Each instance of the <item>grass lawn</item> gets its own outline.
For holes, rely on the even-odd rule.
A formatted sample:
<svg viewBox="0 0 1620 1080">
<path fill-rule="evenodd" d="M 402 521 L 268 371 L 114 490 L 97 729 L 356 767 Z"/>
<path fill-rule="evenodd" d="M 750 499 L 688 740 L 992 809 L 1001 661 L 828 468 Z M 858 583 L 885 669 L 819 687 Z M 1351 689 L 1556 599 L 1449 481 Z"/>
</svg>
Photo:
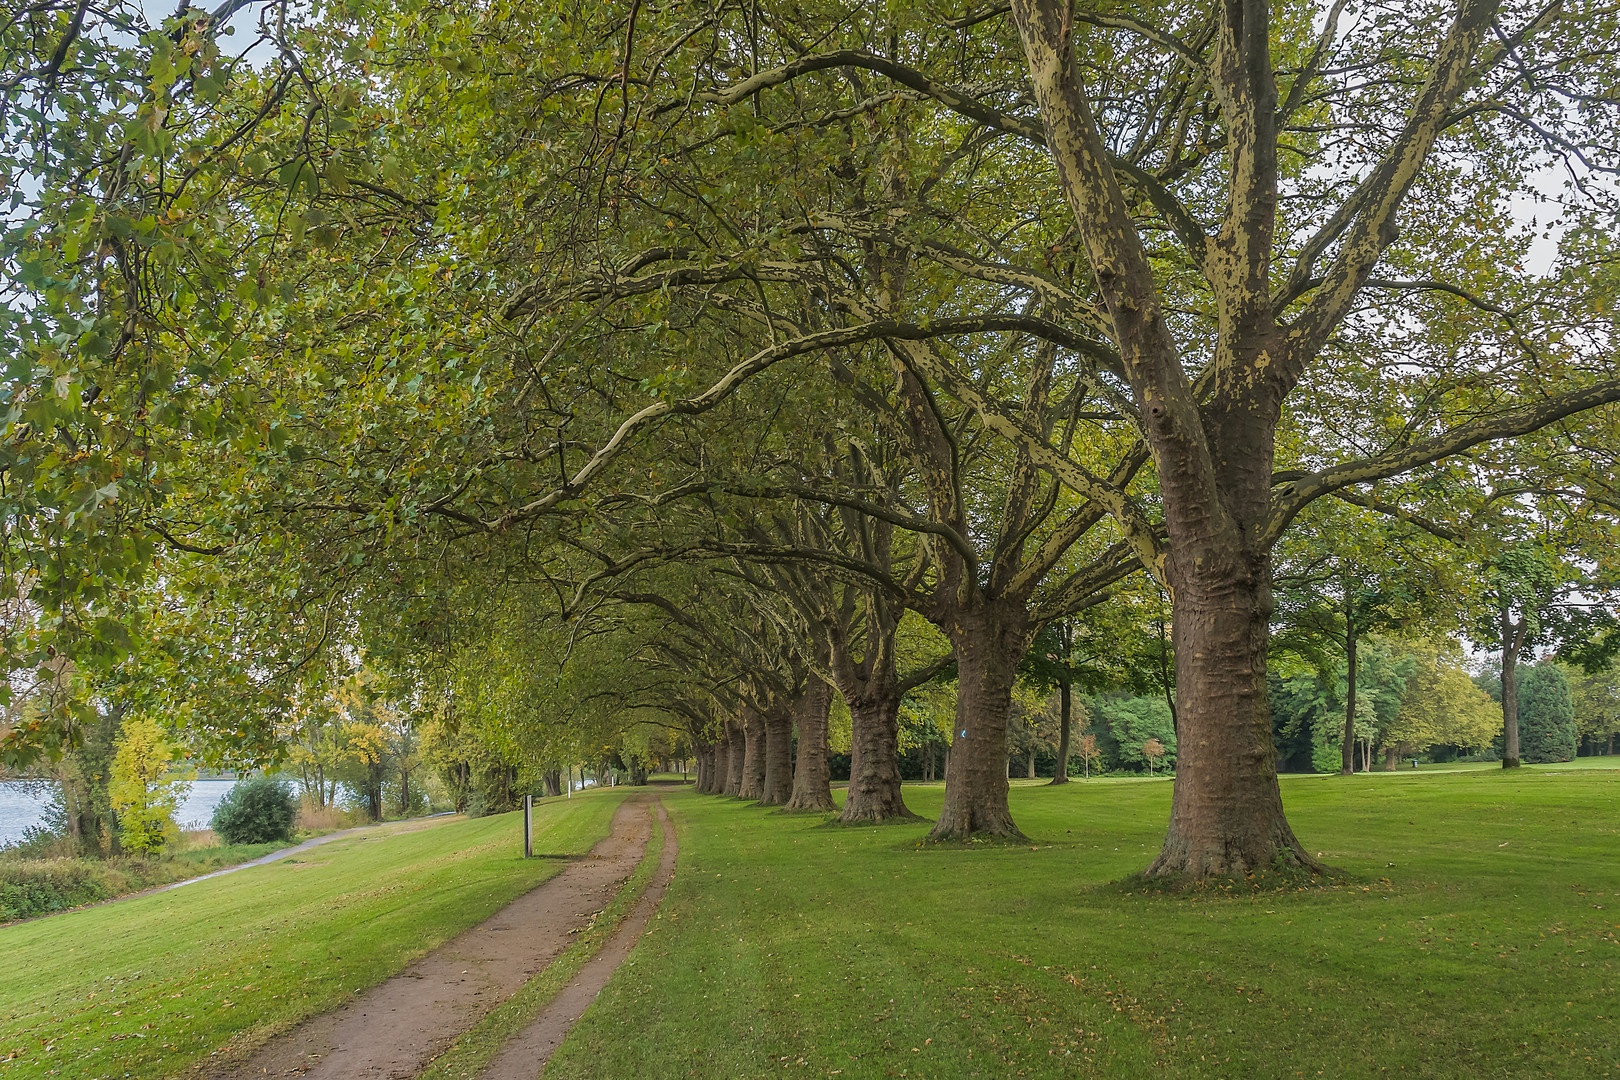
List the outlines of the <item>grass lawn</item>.
<svg viewBox="0 0 1620 1080">
<path fill-rule="evenodd" d="M 80 1080 L 131 1076 L 142 1080 L 184 1074 L 216 1050 L 227 1053 L 253 1044 L 376 983 L 564 868 L 563 860 L 522 858 L 520 814 L 474 820 L 383 826 L 313 849 L 301 856 L 170 891 L 0 929 L 0 1080 L 56 1075 Z M 536 808 L 536 850 L 556 854 L 582 854 L 607 833 L 612 812 L 632 789 L 620 788 L 543 801 Z"/>
<path fill-rule="evenodd" d="M 1620 1077 L 1616 963 L 1620 963 L 1620 772 L 1564 765 L 1521 770 L 1425 771 L 1282 781 L 1291 820 L 1303 842 L 1354 877 L 1334 887 L 1300 892 L 1145 894 L 1112 884 L 1145 867 L 1161 842 L 1171 793 L 1168 781 L 1078 782 L 1063 788 L 1014 784 L 1012 807 L 1031 844 L 919 848 L 927 824 L 847 829 L 687 791 L 666 796 L 683 845 L 677 877 L 648 935 L 553 1060 L 546 1077 L 1005 1077 Z M 907 787 L 908 805 L 925 816 L 938 812 L 940 786 Z"/>
</svg>

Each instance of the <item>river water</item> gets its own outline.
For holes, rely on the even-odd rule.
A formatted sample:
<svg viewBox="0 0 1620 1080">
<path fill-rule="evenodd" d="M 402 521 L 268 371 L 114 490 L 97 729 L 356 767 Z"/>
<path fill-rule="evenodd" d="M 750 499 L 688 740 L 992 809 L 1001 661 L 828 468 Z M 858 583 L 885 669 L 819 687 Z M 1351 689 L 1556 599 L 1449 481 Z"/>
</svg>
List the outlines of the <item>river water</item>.
<svg viewBox="0 0 1620 1080">
<path fill-rule="evenodd" d="M 0 783 L 0 845 L 14 843 L 22 838 L 24 829 L 41 822 L 44 810 L 52 795 L 54 785 L 8 781 Z M 190 792 L 174 816 L 181 829 L 204 829 L 218 804 L 234 784 L 236 780 L 197 780 L 192 783 Z"/>
</svg>

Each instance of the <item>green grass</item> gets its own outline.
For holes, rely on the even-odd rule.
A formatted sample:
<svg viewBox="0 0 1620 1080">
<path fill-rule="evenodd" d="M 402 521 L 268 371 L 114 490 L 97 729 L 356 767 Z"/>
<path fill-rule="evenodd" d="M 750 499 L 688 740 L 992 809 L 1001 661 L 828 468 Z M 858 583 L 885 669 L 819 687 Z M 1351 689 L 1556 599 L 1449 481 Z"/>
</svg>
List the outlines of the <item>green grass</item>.
<svg viewBox="0 0 1620 1080">
<path fill-rule="evenodd" d="M 422 825 L 379 826 L 286 860 L 158 894 L 0 929 L 0 1080 L 53 1075 L 81 1080 L 131 1076 L 143 1080 L 185 1074 L 215 1051 L 228 1057 L 382 980 L 562 869 L 563 860 L 521 858 L 521 815 Z M 536 807 L 536 850 L 556 854 L 582 854 L 607 833 L 612 813 L 630 788 L 544 801 Z"/>
<path fill-rule="evenodd" d="M 517 992 L 493 1010 L 420 1073 L 416 1080 L 475 1080 L 510 1039 L 523 1031 L 614 935 L 630 913 L 655 874 L 664 843 L 662 828 L 655 820 L 647 849 L 640 864 L 607 907 L 594 915 L 569 946 Z"/>
<path fill-rule="evenodd" d="M 1063 788 L 1015 785 L 1012 808 L 1031 844 L 920 848 L 926 824 L 850 830 L 687 792 L 665 797 L 681 831 L 681 866 L 652 930 L 551 1062 L 547 1078 L 836 1076 L 861 1077 L 1620 1077 L 1616 1029 L 1620 920 L 1620 773 L 1563 767 L 1284 779 L 1283 792 L 1297 835 L 1350 880 L 1301 892 L 1145 894 L 1117 884 L 1147 865 L 1162 839 L 1170 795 L 1169 782 L 1078 782 Z M 925 816 L 938 812 L 940 787 L 907 787 L 908 805 Z"/>
</svg>

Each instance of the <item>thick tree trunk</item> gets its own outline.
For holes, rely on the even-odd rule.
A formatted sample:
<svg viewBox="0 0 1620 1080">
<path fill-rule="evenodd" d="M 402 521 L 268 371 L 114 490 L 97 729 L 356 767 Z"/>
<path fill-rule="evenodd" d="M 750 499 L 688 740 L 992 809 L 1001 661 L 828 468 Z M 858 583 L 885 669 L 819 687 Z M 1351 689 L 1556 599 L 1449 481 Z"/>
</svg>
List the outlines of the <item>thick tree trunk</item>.
<svg viewBox="0 0 1620 1080">
<path fill-rule="evenodd" d="M 1070 738 L 1072 722 L 1072 686 L 1066 679 L 1059 685 L 1060 699 L 1060 728 L 1057 760 L 1052 785 L 1069 783 L 1068 768 L 1068 761 L 1070 750 Z"/>
<path fill-rule="evenodd" d="M 869 823 L 916 817 L 903 805 L 898 748 L 898 716 L 900 703 L 897 693 L 886 693 L 874 698 L 850 700 L 852 752 L 851 775 L 844 809 L 838 820 L 844 824 Z"/>
<path fill-rule="evenodd" d="M 1147 871 L 1148 876 L 1189 878 L 1232 877 L 1285 865 L 1319 871 L 1323 868 L 1303 852 L 1284 815 L 1277 777 L 1266 677 L 1268 619 L 1272 611 L 1270 555 L 1243 556 L 1206 548 L 1184 569 L 1179 561 L 1170 561 L 1180 731 L 1170 824 L 1163 850 Z"/>
<path fill-rule="evenodd" d="M 723 724 L 714 748 L 714 773 L 710 785 L 710 793 L 724 796 L 731 773 L 731 743 L 728 730 Z"/>
<path fill-rule="evenodd" d="M 1385 758 L 1383 767 L 1384 771 L 1395 771 L 1397 767 L 1400 749 L 1399 746 L 1387 746 L 1383 749 Z"/>
<path fill-rule="evenodd" d="M 764 775 L 760 801 L 763 805 L 780 806 L 787 804 L 792 796 L 792 730 L 795 707 L 781 702 L 764 716 Z"/>
<path fill-rule="evenodd" d="M 799 701 L 795 717 L 798 730 L 797 758 L 793 776 L 792 794 L 785 808 L 790 811 L 825 812 L 836 808 L 831 794 L 828 755 L 828 715 L 833 687 L 813 675 L 809 680 L 805 694 Z"/>
<path fill-rule="evenodd" d="M 745 706 L 742 711 L 742 726 L 745 748 L 741 783 L 737 794 L 742 798 L 756 800 L 763 796 L 766 771 L 766 724 L 763 716 L 751 707 Z"/>
<path fill-rule="evenodd" d="M 548 797 L 554 797 L 562 795 L 560 770 L 551 769 L 543 772 L 542 781 L 544 794 Z"/>
<path fill-rule="evenodd" d="M 1009 804 L 1007 726 L 1013 682 L 1026 645 L 1027 614 L 1022 603 L 989 601 L 955 613 L 946 629 L 951 638 L 958 665 L 959 687 L 955 727 L 947 767 L 944 807 L 928 838 L 932 840 L 963 839 L 980 834 L 1023 837 L 1010 815 Z"/>
<path fill-rule="evenodd" d="M 717 780 L 719 764 L 719 744 L 711 743 L 706 746 L 699 747 L 697 751 L 699 773 L 698 790 L 705 794 L 718 794 Z"/>
<path fill-rule="evenodd" d="M 1037 753 L 1035 748 L 1031 747 L 1028 752 L 1027 765 L 1027 772 L 1026 779 L 1033 780 L 1037 778 L 1036 773 L 1036 761 Z"/>
<path fill-rule="evenodd" d="M 1503 754 L 1502 765 L 1504 769 L 1519 767 L 1521 754 L 1517 694 L 1517 663 L 1522 643 L 1523 624 L 1514 622 L 1508 609 L 1504 606 L 1501 611 L 1502 671 Z"/>
<path fill-rule="evenodd" d="M 742 724 L 735 720 L 726 720 L 725 725 L 726 736 L 729 747 L 728 760 L 729 767 L 726 781 L 722 793 L 728 796 L 739 796 L 742 789 L 746 759 L 746 735 Z"/>
</svg>

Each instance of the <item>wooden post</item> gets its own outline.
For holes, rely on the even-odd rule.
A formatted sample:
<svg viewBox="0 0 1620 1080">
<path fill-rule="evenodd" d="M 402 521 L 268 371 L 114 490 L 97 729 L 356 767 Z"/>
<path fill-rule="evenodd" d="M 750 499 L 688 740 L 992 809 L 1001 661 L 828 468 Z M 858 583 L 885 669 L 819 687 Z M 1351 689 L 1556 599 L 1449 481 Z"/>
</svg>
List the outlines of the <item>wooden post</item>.
<svg viewBox="0 0 1620 1080">
<path fill-rule="evenodd" d="M 533 831 L 532 816 L 533 798 L 532 794 L 524 796 L 523 805 L 523 822 L 524 858 L 533 858 Z"/>
</svg>

